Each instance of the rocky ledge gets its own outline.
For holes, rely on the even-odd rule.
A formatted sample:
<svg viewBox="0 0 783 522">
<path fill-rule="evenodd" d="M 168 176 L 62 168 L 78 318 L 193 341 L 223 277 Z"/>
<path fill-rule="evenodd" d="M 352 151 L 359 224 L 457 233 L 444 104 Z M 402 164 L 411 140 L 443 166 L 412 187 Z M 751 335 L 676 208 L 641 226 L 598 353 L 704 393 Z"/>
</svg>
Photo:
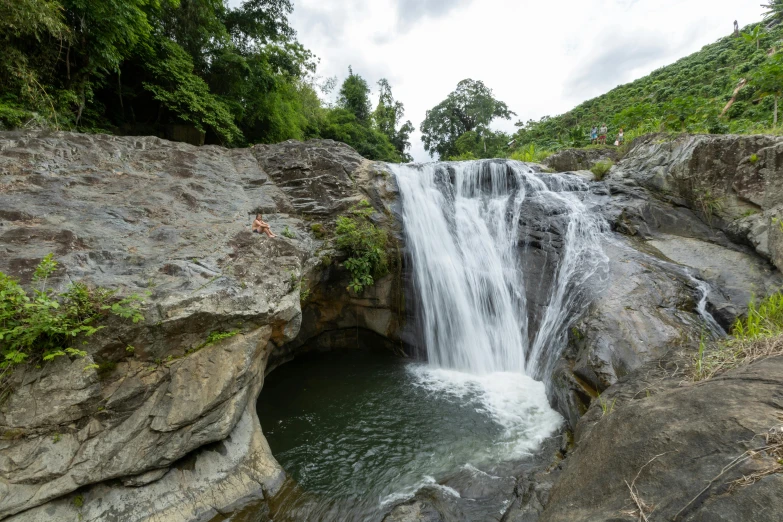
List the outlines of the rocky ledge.
<svg viewBox="0 0 783 522">
<path fill-rule="evenodd" d="M 394 238 L 392 249 L 399 248 L 396 189 L 384 166 L 366 161 L 345 145 L 329 141 L 296 142 L 234 150 L 178 144 L 157 139 L 62 133 L 0 134 L 0 270 L 29 285 L 36 264 L 51 251 L 61 265 L 50 284 L 62 288 L 75 280 L 145 296 L 144 323 L 113 322 L 89 340 L 87 359 L 58 358 L 55 363 L 13 374 L 10 394 L 0 407 L 0 517 L 15 521 L 69 521 L 206 520 L 275 494 L 285 477 L 264 439 L 256 414 L 256 402 L 266 371 L 303 350 L 357 345 L 357 332 L 375 332 L 399 352 L 404 312 L 399 262 L 390 274 L 361 296 L 347 292 L 348 274 L 340 267 L 341 254 L 329 246 L 335 218 L 363 199 L 375 206 L 373 220 Z M 254 213 L 261 212 L 279 237 L 273 239 L 250 233 Z M 209 343 L 214 332 L 237 334 Z"/>
</svg>

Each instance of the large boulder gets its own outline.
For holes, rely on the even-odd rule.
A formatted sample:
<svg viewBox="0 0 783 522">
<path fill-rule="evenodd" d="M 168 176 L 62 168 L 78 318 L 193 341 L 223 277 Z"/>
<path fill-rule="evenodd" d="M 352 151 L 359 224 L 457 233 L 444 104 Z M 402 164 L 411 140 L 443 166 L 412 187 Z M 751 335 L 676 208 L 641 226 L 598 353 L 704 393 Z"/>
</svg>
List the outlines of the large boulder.
<svg viewBox="0 0 783 522">
<path fill-rule="evenodd" d="M 689 207 L 699 214 L 710 226 L 724 231 L 736 241 L 747 244 L 780 268 L 783 261 L 771 244 L 783 235 L 779 225 L 779 216 L 783 202 L 783 138 L 777 136 L 697 135 L 682 135 L 672 139 L 664 135 L 648 135 L 634 141 L 628 153 L 610 176 L 615 179 L 632 179 L 659 196 Z"/>
<path fill-rule="evenodd" d="M 757 362 L 714 379 L 696 384 L 684 383 L 680 364 L 653 363 L 630 376 L 628 380 L 607 392 L 603 409 L 597 402 L 582 420 L 576 433 L 576 447 L 566 460 L 563 471 L 554 485 L 541 518 L 541 522 L 594 521 L 640 519 L 640 508 L 650 520 L 727 521 L 751 520 L 760 522 L 780 520 L 783 478 L 779 471 L 781 435 L 780 396 L 783 389 L 783 358 L 778 357 Z M 770 446 L 778 446 L 770 451 L 762 449 Z"/>
<path fill-rule="evenodd" d="M 589 171 L 593 166 L 602 161 L 616 161 L 620 155 L 617 147 L 598 147 L 600 148 L 582 149 L 565 149 L 554 154 L 545 159 L 543 163 L 553 171 L 560 172 Z"/>
<path fill-rule="evenodd" d="M 347 146 L 331 141 L 294 142 L 232 150 L 211 146 L 199 147 L 157 139 L 39 132 L 0 133 L 0 270 L 29 285 L 36 264 L 51 251 L 61 265 L 48 284 L 62 290 L 72 281 L 116 289 L 123 295 L 137 294 L 145 298 L 144 322 L 135 324 L 113 319 L 86 345 L 87 359 L 60 359 L 41 367 L 15 371 L 9 382 L 12 392 L 0 407 L 0 516 L 18 520 L 207 520 L 242 503 L 274 496 L 285 477 L 266 444 L 254 409 L 269 364 L 291 357 L 325 331 L 356 326 L 401 345 L 401 266 L 379 286 L 361 295 L 347 293 L 348 273 L 338 265 L 342 255 L 329 245 L 335 219 L 364 198 L 376 207 L 375 222 L 389 230 L 395 249 L 400 232 L 394 213 L 398 204 L 395 183 L 384 165 L 367 162 Z M 250 232 L 250 221 L 260 211 L 279 237 L 273 239 Z M 318 340 L 319 349 L 338 347 L 344 340 L 335 337 Z M 303 314 L 302 301 L 311 293 Z"/>
</svg>

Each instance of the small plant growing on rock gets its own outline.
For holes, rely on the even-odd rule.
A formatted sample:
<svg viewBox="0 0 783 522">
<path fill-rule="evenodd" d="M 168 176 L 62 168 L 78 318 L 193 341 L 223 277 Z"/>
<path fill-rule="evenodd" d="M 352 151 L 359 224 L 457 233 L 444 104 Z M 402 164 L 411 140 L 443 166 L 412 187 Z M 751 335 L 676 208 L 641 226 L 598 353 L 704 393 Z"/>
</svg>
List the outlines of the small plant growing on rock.
<svg viewBox="0 0 783 522">
<path fill-rule="evenodd" d="M 696 201 L 699 207 L 709 224 L 711 225 L 713 217 L 718 213 L 723 210 L 723 200 L 718 196 L 713 195 L 710 190 L 705 190 L 697 194 Z"/>
<path fill-rule="evenodd" d="M 309 288 L 302 288 L 300 292 L 300 304 L 302 305 L 306 304 L 309 299 L 311 292 Z"/>
<path fill-rule="evenodd" d="M 84 496 L 80 494 L 74 497 L 72 502 L 75 508 L 80 509 L 84 506 Z"/>
<path fill-rule="evenodd" d="M 227 331 L 222 331 L 218 330 L 210 333 L 205 341 L 199 345 L 185 352 L 187 356 L 198 351 L 205 347 L 213 345 L 223 340 L 234 337 L 240 333 L 240 330 Z M 157 360 L 158 364 L 160 360 Z"/>
<path fill-rule="evenodd" d="M 611 401 L 609 404 L 603 396 L 599 396 L 599 404 L 602 410 L 602 417 L 612 413 L 616 402 L 616 398 Z"/>
<path fill-rule="evenodd" d="M 316 223 L 311 225 L 311 232 L 312 230 L 314 236 L 318 239 L 324 239 L 326 236 L 326 231 L 323 225 L 319 223 Z"/>
<path fill-rule="evenodd" d="M 750 157 L 749 160 L 751 164 L 754 164 L 758 162 L 759 160 L 759 158 L 757 154 L 753 153 Z"/>
<path fill-rule="evenodd" d="M 614 165 L 613 160 L 604 160 L 596 163 L 590 170 L 595 176 L 596 180 L 601 181 Z"/>
<path fill-rule="evenodd" d="M 286 225 L 284 229 L 281 233 L 284 237 L 291 239 L 293 239 L 297 237 L 295 233 L 289 229 L 290 228 Z"/>
<path fill-rule="evenodd" d="M 386 232 L 373 224 L 370 220 L 374 210 L 367 201 L 363 201 L 350 210 L 350 215 L 342 216 L 337 219 L 336 234 L 336 246 L 348 256 L 343 265 L 351 274 L 352 278 L 348 288 L 359 294 L 366 288 L 373 285 L 376 279 L 385 276 L 389 271 L 387 254 L 386 250 L 388 239 Z"/>
<path fill-rule="evenodd" d="M 59 293 L 47 287 L 47 282 L 58 266 L 51 253 L 40 262 L 34 273 L 33 282 L 36 287 L 30 294 L 15 280 L 0 271 L 0 380 L 16 367 L 29 362 L 37 365 L 61 356 L 84 357 L 86 352 L 73 347 L 74 340 L 92 336 L 104 327 L 96 324 L 102 319 L 112 315 L 137 323 L 144 319 L 141 310 L 144 301 L 136 294 L 123 299 L 116 298 L 116 292 L 100 287 L 92 288 L 83 283 L 73 283 L 64 292 Z"/>
</svg>

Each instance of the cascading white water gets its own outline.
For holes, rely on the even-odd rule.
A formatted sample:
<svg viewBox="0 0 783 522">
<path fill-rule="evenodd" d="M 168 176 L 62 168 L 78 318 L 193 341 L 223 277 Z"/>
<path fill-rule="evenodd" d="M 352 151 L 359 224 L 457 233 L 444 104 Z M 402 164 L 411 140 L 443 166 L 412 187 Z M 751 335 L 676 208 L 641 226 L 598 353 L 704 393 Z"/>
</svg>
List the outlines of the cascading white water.
<svg viewBox="0 0 783 522">
<path fill-rule="evenodd" d="M 547 380 L 564 344 L 564 334 L 576 311 L 586 304 L 589 284 L 603 278 L 608 260 L 602 250 L 603 220 L 588 210 L 580 198 L 580 191 L 586 190 L 587 184 L 576 176 L 537 174 L 521 162 L 488 160 L 469 162 L 392 166 L 402 195 L 404 227 L 413 263 L 413 269 L 419 296 L 424 339 L 431 366 L 477 374 L 500 372 L 524 373 L 539 380 Z M 532 311 L 526 286 L 537 287 L 538 295 L 545 295 L 547 300 Z M 525 280 L 533 263 L 539 264 L 536 271 L 540 280 Z M 530 237 L 539 243 L 534 248 L 526 245 Z M 536 249 L 547 252 L 543 257 L 530 252 Z M 535 219 L 527 220 L 528 212 L 535 213 Z"/>
</svg>

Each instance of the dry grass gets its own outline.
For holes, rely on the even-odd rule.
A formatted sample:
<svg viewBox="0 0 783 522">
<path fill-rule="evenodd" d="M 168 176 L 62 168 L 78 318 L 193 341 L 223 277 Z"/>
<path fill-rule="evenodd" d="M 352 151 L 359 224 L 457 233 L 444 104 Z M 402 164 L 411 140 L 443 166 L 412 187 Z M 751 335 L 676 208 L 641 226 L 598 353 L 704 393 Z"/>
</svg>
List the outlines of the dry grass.
<svg viewBox="0 0 783 522">
<path fill-rule="evenodd" d="M 644 469 L 661 456 L 668 454 L 664 453 L 655 456 L 651 459 L 643 466 L 639 470 L 636 476 L 629 484 L 627 480 L 625 482 L 629 490 L 631 499 L 635 506 L 635 509 L 621 512 L 623 514 L 638 519 L 639 522 L 649 522 L 649 515 L 651 515 L 655 509 L 653 505 L 646 503 L 641 497 L 636 486 L 636 482 Z"/>
<path fill-rule="evenodd" d="M 745 365 L 764 358 L 783 355 L 783 334 L 779 334 L 769 337 L 761 337 L 753 339 L 732 339 L 718 342 L 708 346 L 703 342 L 696 360 L 693 376 L 694 381 L 707 380 L 732 369 Z"/>
<path fill-rule="evenodd" d="M 750 458 L 763 457 L 771 457 L 774 461 L 766 467 L 760 470 L 729 483 L 729 492 L 752 485 L 767 476 L 783 472 L 783 425 L 770 429 L 764 436 L 766 446 L 760 450 L 751 450 L 748 454 Z"/>
<path fill-rule="evenodd" d="M 753 299 L 749 304 L 747 317 L 737 320 L 733 327 L 733 335 L 732 339 L 709 343 L 702 339 L 692 374 L 693 381 L 706 380 L 732 369 L 765 358 L 783 355 L 783 293 L 776 293 L 757 303 Z"/>
</svg>

